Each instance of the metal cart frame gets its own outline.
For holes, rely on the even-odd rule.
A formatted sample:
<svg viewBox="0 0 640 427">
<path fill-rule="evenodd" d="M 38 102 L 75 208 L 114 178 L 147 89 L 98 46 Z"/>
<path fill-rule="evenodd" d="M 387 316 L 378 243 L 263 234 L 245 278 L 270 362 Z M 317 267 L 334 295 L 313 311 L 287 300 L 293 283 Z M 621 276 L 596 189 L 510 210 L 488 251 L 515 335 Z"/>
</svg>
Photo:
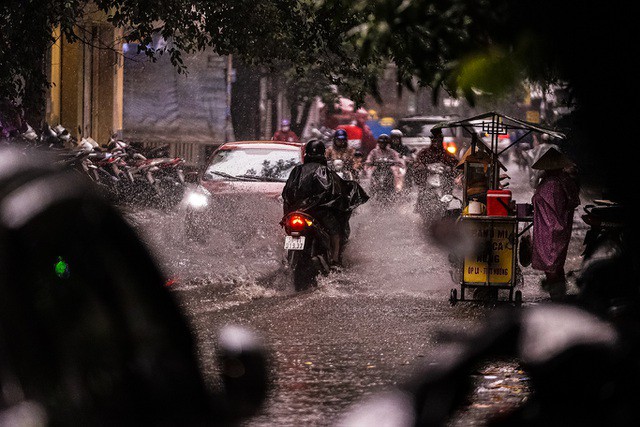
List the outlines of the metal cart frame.
<svg viewBox="0 0 640 427">
<path fill-rule="evenodd" d="M 484 236 L 485 249 L 476 255 L 476 266 L 471 271 L 470 266 L 475 262 L 467 257 L 461 262 L 459 274 L 460 299 L 455 288 L 451 289 L 449 300 L 452 305 L 460 301 L 474 301 L 465 295 L 465 290 L 481 288 L 509 290 L 508 302 L 518 305 L 522 304 L 522 294 L 520 290 L 515 290 L 519 277 L 519 267 L 517 259 L 519 239 L 533 224 L 532 217 L 460 215 L 459 221 L 478 230 L 477 234 Z M 486 113 L 461 120 L 439 123 L 434 128 L 452 128 L 459 127 L 472 136 L 471 153 L 481 150 L 490 156 L 489 190 L 500 189 L 500 170 L 508 170 L 498 159 L 506 151 L 520 142 L 532 132 L 548 135 L 559 140 L 565 139 L 565 134 L 548 128 L 491 111 Z M 501 136 L 517 130 L 524 131 L 517 139 L 501 150 L 498 144 Z M 467 188 L 467 164 L 464 164 L 463 208 L 468 205 Z M 474 138 L 481 134 L 490 135 L 489 146 L 480 138 Z M 509 255 L 508 268 L 504 261 Z M 469 280 L 465 280 L 465 271 L 468 276 Z M 470 280 L 472 276 L 476 276 L 476 280 Z M 478 280 L 480 276 L 485 276 L 483 280 Z"/>
</svg>

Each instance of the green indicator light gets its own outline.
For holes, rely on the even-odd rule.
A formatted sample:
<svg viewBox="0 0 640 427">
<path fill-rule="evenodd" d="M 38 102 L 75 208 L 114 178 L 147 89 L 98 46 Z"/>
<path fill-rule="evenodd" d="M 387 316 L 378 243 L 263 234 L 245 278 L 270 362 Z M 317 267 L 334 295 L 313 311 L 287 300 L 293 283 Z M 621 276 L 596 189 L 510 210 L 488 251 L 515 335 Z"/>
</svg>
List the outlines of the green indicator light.
<svg viewBox="0 0 640 427">
<path fill-rule="evenodd" d="M 69 267 L 67 263 L 65 262 L 61 256 L 59 256 L 57 262 L 55 263 L 54 268 L 56 275 L 60 278 L 65 278 L 69 277 L 70 272 L 69 271 Z"/>
</svg>

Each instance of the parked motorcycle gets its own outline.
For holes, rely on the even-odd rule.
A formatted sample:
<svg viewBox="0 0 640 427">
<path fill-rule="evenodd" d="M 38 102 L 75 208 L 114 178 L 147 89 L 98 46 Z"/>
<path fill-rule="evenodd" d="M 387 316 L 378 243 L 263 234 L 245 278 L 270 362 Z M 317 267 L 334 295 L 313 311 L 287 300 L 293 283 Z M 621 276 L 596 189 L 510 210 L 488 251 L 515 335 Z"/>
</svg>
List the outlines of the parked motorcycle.
<svg viewBox="0 0 640 427">
<path fill-rule="evenodd" d="M 612 311 L 620 311 L 628 308 L 628 302 L 637 299 L 638 289 L 634 281 L 628 279 L 635 276 L 632 270 L 633 263 L 628 259 L 628 244 L 627 239 L 628 233 L 626 223 L 628 214 L 624 205 L 606 200 L 599 200 L 594 203 L 584 206 L 583 220 L 590 227 L 585 235 L 582 264 L 576 283 L 579 290 L 578 298 L 581 303 L 601 314 L 608 315 Z M 606 282 L 606 286 L 601 285 Z"/>
<path fill-rule="evenodd" d="M 186 186 L 183 169 L 184 159 L 169 156 L 168 145 L 152 148 L 144 147 L 139 144 L 131 144 L 112 136 L 105 146 L 101 146 L 91 138 L 87 137 L 76 139 L 61 125 L 52 127 L 46 123 L 39 134 L 30 127 L 20 139 L 20 145 L 23 150 L 44 149 L 53 153 L 56 159 L 56 163 L 78 172 L 95 183 L 107 199 L 116 204 L 127 204 L 171 208 L 177 205 L 182 199 Z"/>
<path fill-rule="evenodd" d="M 280 224 L 284 229 L 286 234 L 284 248 L 287 252 L 287 258 L 288 264 L 293 274 L 293 283 L 296 290 L 304 290 L 317 284 L 317 274 L 328 274 L 330 270 L 329 262 L 332 246 L 330 237 L 317 220 L 308 214 L 300 211 L 295 211 L 284 216 Z"/>
</svg>

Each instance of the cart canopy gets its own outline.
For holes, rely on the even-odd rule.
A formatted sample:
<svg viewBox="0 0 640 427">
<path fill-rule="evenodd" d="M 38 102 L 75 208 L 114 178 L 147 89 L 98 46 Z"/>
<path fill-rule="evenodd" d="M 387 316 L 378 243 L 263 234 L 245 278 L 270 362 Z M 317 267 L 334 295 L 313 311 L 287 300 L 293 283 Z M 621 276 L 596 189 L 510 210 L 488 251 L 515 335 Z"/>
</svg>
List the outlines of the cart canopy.
<svg viewBox="0 0 640 427">
<path fill-rule="evenodd" d="M 479 132 L 486 132 L 490 133 L 494 132 L 503 133 L 507 133 L 511 131 L 520 130 L 535 132 L 548 135 L 553 138 L 562 140 L 567 137 L 561 132 L 533 123 L 511 117 L 497 112 L 492 111 L 464 119 L 452 121 L 447 121 L 436 124 L 434 128 L 443 128 L 462 127 L 471 134 Z"/>
</svg>

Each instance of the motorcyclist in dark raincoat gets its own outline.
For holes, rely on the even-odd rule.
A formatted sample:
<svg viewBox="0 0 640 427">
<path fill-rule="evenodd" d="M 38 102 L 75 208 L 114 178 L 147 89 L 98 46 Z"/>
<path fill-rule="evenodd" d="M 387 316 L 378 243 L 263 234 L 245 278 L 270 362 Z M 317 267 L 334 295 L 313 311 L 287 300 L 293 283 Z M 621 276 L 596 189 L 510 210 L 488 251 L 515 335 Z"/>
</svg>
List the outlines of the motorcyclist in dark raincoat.
<svg viewBox="0 0 640 427">
<path fill-rule="evenodd" d="M 290 174 L 282 193 L 284 214 L 286 215 L 296 210 L 305 212 L 318 220 L 331 237 L 332 252 L 331 257 L 332 265 L 340 266 L 342 250 L 349 234 L 349 219 L 353 210 L 358 206 L 366 202 L 370 198 L 356 181 L 345 181 L 327 166 L 324 144 L 318 140 L 312 139 L 306 143 L 303 164 L 296 166 Z"/>
</svg>

